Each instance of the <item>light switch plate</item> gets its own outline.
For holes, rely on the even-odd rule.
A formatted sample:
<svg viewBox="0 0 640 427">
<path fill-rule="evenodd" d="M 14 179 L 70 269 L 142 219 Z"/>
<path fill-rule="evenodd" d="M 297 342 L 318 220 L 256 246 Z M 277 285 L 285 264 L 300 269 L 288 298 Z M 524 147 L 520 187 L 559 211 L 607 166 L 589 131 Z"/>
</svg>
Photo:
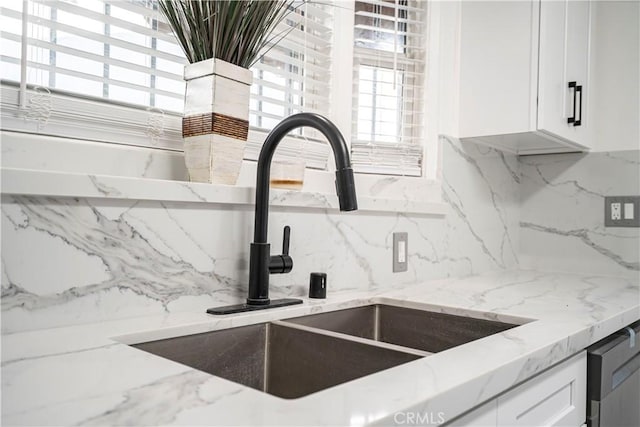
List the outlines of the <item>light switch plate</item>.
<svg viewBox="0 0 640 427">
<path fill-rule="evenodd" d="M 393 272 L 404 272 L 408 270 L 408 232 L 394 232 L 393 235 Z"/>
<path fill-rule="evenodd" d="M 640 227 L 640 196 L 605 196 L 605 227 Z"/>
</svg>

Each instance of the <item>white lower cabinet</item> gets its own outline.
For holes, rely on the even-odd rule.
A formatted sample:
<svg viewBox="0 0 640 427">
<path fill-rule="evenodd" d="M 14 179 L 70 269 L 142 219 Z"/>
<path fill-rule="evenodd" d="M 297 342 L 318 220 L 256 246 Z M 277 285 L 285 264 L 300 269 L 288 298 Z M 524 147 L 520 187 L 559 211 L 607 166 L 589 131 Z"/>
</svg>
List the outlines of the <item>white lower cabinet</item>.
<svg viewBox="0 0 640 427">
<path fill-rule="evenodd" d="M 448 427 L 463 427 L 467 426 L 472 427 L 493 427 L 497 426 L 497 405 L 498 401 L 497 399 L 493 399 L 459 418 L 448 424 L 445 425 Z"/>
<path fill-rule="evenodd" d="M 583 426 L 586 416 L 586 352 L 584 351 L 538 375 L 477 408 L 447 425 L 456 427 L 469 426 L 487 426 L 508 427 L 531 426 L 541 427 L 562 426 L 579 427 Z"/>
<path fill-rule="evenodd" d="M 586 358 L 586 353 L 584 351 L 524 383 L 503 395 L 498 397 L 498 413 L 497 426 L 565 426 L 580 427 L 586 420 L 586 375 L 587 371 Z"/>
</svg>

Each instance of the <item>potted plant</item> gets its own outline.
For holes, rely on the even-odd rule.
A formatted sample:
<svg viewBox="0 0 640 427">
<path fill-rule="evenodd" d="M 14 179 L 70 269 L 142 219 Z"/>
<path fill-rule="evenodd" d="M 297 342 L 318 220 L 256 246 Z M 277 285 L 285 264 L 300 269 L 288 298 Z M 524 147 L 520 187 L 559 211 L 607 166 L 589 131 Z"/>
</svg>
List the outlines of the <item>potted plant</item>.
<svg viewBox="0 0 640 427">
<path fill-rule="evenodd" d="M 274 29 L 292 8 L 292 0 L 159 0 L 160 9 L 166 18 L 189 62 L 183 71 L 186 84 L 184 114 L 182 128 L 183 132 L 185 160 L 191 181 L 235 185 L 241 167 L 248 131 L 250 87 L 252 80 L 251 66 L 258 61 L 265 48 L 274 45 L 284 34 L 272 36 Z"/>
</svg>

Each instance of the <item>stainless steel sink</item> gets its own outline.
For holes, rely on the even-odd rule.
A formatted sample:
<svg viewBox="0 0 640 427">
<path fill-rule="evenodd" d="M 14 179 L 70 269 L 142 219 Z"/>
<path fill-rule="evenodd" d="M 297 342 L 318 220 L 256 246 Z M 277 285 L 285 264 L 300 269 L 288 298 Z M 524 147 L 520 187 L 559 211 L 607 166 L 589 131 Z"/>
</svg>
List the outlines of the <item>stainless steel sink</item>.
<svg viewBox="0 0 640 427">
<path fill-rule="evenodd" d="M 137 344 L 134 347 L 166 358 L 223 378 L 284 398 L 296 398 L 423 357 L 427 354 L 408 350 L 403 351 L 387 347 L 364 343 L 360 340 L 345 339 L 324 331 L 314 332 L 308 328 L 294 325 L 287 326 L 281 322 L 273 322 Z"/>
<path fill-rule="evenodd" d="M 515 324 L 401 307 L 379 304 L 288 319 L 284 321 L 355 336 L 435 353 L 504 331 L 520 325 Z"/>
<path fill-rule="evenodd" d="M 297 398 L 426 356 L 519 326 L 515 324 L 381 304 L 366 306 L 205 333 L 134 344 L 134 347 L 220 377 L 284 398 Z"/>
</svg>

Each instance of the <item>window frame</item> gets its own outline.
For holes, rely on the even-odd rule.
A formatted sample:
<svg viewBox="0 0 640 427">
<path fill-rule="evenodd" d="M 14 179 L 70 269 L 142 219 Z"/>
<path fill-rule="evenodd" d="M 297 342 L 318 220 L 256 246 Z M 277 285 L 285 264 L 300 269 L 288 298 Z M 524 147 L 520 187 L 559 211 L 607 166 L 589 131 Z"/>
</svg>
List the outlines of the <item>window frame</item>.
<svg viewBox="0 0 640 427">
<path fill-rule="evenodd" d="M 423 99 L 424 112 L 423 116 L 424 124 L 422 173 L 420 177 L 361 173 L 355 173 L 356 186 L 359 195 L 392 199 L 403 198 L 410 201 L 440 202 L 441 198 L 442 164 L 440 135 L 441 123 L 446 113 L 438 107 L 438 99 L 441 92 L 440 69 L 448 66 L 454 58 L 447 55 L 442 63 L 441 44 L 447 41 L 441 39 L 439 32 L 442 25 L 441 20 L 447 18 L 438 2 L 429 2 L 427 6 L 425 32 L 427 52 Z M 343 2 L 339 2 L 334 13 L 334 40 L 349 40 L 350 43 L 335 43 L 332 60 L 332 75 L 341 77 L 332 79 L 331 101 L 332 109 L 329 117 L 345 136 L 350 147 L 353 122 L 352 117 L 353 95 L 346 99 L 339 94 L 351 93 L 353 86 L 353 73 L 351 67 L 345 75 L 340 74 L 340 64 L 353 64 L 354 50 L 354 25 L 355 1 Z M 326 182 L 321 186 L 313 186 L 320 192 L 332 192 L 332 188 Z M 330 160 L 329 165 L 333 171 L 335 167 Z"/>
<path fill-rule="evenodd" d="M 359 196 L 416 201 L 441 202 L 441 154 L 439 136 L 443 112 L 438 107 L 438 96 L 441 91 L 440 75 L 442 66 L 438 63 L 441 58 L 440 39 L 439 29 L 444 25 L 441 21 L 440 5 L 435 2 L 430 2 L 427 7 L 426 19 L 427 55 L 426 61 L 424 110 L 425 129 L 422 147 L 423 151 L 422 176 L 415 177 L 392 175 L 356 174 L 356 184 Z M 331 54 L 330 109 L 328 116 L 337 126 L 350 145 L 351 137 L 353 96 L 344 97 L 345 92 L 351 94 L 353 87 L 353 74 L 351 66 L 345 68 L 344 64 L 353 64 L 353 36 L 355 3 L 351 1 L 329 0 L 334 6 L 334 26 L 333 39 L 351 42 L 334 43 Z M 330 154 L 327 164 L 327 171 L 308 170 L 304 191 L 332 194 L 335 190 L 334 183 L 334 175 L 335 165 Z M 245 161 L 242 168 L 251 171 L 255 168 L 254 161 Z M 88 135 L 86 140 L 96 140 Z M 238 185 L 252 185 L 245 182 Z"/>
<path fill-rule="evenodd" d="M 420 150 L 424 142 L 425 121 L 424 112 L 426 74 L 427 36 L 424 25 L 417 25 L 415 13 L 426 20 L 429 2 L 416 0 L 374 0 L 356 0 L 355 5 L 353 72 L 354 76 L 353 102 L 352 149 L 354 168 L 358 173 L 381 174 L 392 176 L 422 176 L 425 171 L 421 166 L 424 159 L 424 150 Z M 364 67 L 372 68 L 374 76 L 380 72 L 393 73 L 395 94 L 375 94 L 378 81 L 389 92 L 388 78 L 379 80 L 373 76 L 370 87 L 373 93 L 361 92 L 360 85 L 369 83 L 367 77 L 362 75 Z M 389 117 L 391 111 L 388 105 L 377 109 L 376 100 L 383 102 L 391 96 L 396 101 L 395 120 L 385 122 L 377 117 Z M 368 122 L 366 118 L 362 119 L 362 109 L 371 111 L 371 128 L 360 129 L 359 124 Z M 393 36 L 392 31 L 401 31 L 391 41 L 383 37 L 381 45 L 375 42 L 379 34 Z M 361 104 L 361 95 L 372 99 L 371 108 Z M 367 155 L 373 156 L 368 162 Z M 383 154 L 375 148 L 380 147 Z M 391 125 L 396 129 L 391 131 Z"/>
</svg>

